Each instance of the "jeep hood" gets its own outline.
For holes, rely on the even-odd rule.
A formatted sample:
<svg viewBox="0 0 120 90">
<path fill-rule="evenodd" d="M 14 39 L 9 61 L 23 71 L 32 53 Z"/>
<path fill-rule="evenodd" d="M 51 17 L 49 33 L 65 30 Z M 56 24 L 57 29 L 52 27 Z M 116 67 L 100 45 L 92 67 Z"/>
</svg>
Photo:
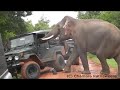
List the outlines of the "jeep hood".
<svg viewBox="0 0 120 90">
<path fill-rule="evenodd" d="M 5 54 L 5 55 L 14 54 L 20 53 L 23 52 L 28 51 L 33 49 L 33 47 L 26 47 L 28 48 L 24 48 L 16 50 L 12 50 L 6 53 Z"/>
</svg>

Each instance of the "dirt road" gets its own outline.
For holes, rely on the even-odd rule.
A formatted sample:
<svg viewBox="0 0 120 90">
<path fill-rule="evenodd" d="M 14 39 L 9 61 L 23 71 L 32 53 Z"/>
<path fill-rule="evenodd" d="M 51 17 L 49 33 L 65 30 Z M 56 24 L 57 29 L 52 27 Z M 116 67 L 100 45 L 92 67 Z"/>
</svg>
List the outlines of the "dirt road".
<svg viewBox="0 0 120 90">
<path fill-rule="evenodd" d="M 72 70 L 71 73 L 65 73 L 61 71 L 62 72 L 57 72 L 57 74 L 55 75 L 49 71 L 51 69 L 47 67 L 42 71 L 41 70 L 42 75 L 41 73 L 40 79 L 116 79 L 116 77 L 117 69 L 110 68 L 111 73 L 109 74 L 111 75 L 102 75 L 100 74 L 101 66 L 101 65 L 95 63 L 91 60 L 89 60 L 89 65 L 91 73 L 92 74 L 86 74 L 88 75 L 84 74 L 81 74 L 81 72 L 83 69 L 81 62 L 80 61 L 80 65 L 72 65 L 71 70 Z"/>
</svg>

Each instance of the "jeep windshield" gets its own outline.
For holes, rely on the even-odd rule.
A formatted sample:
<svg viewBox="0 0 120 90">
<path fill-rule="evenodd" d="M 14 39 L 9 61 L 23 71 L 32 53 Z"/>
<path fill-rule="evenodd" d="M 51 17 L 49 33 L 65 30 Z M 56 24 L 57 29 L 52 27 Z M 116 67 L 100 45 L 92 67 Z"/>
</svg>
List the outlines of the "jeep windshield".
<svg viewBox="0 0 120 90">
<path fill-rule="evenodd" d="M 34 40 L 34 39 L 33 35 L 29 35 L 21 37 L 14 39 L 13 38 L 10 42 L 11 44 L 11 48 L 15 48 L 27 45 L 29 45 L 33 44 Z"/>
</svg>

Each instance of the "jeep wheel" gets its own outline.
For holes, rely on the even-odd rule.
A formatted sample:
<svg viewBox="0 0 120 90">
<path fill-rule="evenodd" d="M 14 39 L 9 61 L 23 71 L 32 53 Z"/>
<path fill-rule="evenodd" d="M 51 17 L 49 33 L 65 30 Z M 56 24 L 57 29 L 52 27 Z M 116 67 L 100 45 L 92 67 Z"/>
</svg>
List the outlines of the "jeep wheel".
<svg viewBox="0 0 120 90">
<path fill-rule="evenodd" d="M 21 74 L 24 79 L 35 79 L 39 78 L 40 74 L 40 67 L 36 62 L 32 61 L 30 61 L 26 62 L 22 67 L 21 70 Z"/>
<path fill-rule="evenodd" d="M 65 66 L 65 62 L 63 56 L 61 54 L 57 54 L 57 58 L 56 59 L 53 63 L 53 68 L 57 71 L 62 71 Z"/>
</svg>

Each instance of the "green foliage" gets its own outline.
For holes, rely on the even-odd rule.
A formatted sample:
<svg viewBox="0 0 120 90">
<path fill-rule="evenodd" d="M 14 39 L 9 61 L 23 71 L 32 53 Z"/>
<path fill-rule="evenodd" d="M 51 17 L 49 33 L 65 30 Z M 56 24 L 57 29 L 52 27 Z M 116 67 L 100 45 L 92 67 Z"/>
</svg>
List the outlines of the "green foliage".
<svg viewBox="0 0 120 90">
<path fill-rule="evenodd" d="M 49 29 L 49 20 L 48 20 L 43 17 L 41 17 L 41 19 L 37 22 L 39 23 L 35 24 L 35 27 L 34 28 L 36 32 L 38 30 Z"/>
<path fill-rule="evenodd" d="M 6 44 L 9 39 L 10 38 L 15 36 L 18 35 L 26 33 L 36 31 L 34 30 L 49 29 L 49 19 L 48 21 L 45 17 L 41 17 L 41 18 L 35 26 L 33 26 L 32 21 L 23 21 L 25 20 L 21 17 L 25 17 L 32 14 L 32 12 L 30 11 L 0 11 L 0 32 L 2 36 L 3 43 L 6 45 Z"/>
<path fill-rule="evenodd" d="M 99 14 L 99 19 L 102 19 L 107 21 L 110 22 L 115 25 L 119 28 L 120 28 L 120 11 L 103 11 L 105 12 L 101 12 L 100 16 Z"/>
<path fill-rule="evenodd" d="M 53 29 L 51 28 L 55 27 L 56 24 L 53 25 L 49 28 Z"/>
<path fill-rule="evenodd" d="M 25 22 L 25 23 L 27 31 L 28 32 L 33 32 L 34 31 L 34 27 L 32 23 L 32 21 L 29 21 Z"/>
<path fill-rule="evenodd" d="M 6 40 L 9 38 L 16 36 L 13 32 L 7 32 L 7 30 L 4 34 L 5 41 Z"/>
<path fill-rule="evenodd" d="M 84 12 L 80 11 L 79 10 L 77 18 L 78 17 L 80 19 L 90 19 L 97 18 L 98 15 L 100 15 L 100 11 L 88 11 Z"/>
<path fill-rule="evenodd" d="M 101 19 L 109 22 L 115 25 L 119 28 L 120 28 L 120 11 L 86 11 L 86 13 L 84 13 L 80 11 L 78 13 L 78 18 L 81 19 Z"/>
<path fill-rule="evenodd" d="M 117 68 L 117 64 L 115 60 L 113 59 L 107 59 L 107 62 L 110 67 Z"/>
<path fill-rule="evenodd" d="M 3 42 L 4 42 L 10 38 L 8 37 L 11 37 L 17 35 L 22 34 L 26 32 L 27 32 L 27 31 L 24 20 L 23 21 L 22 17 L 25 17 L 32 14 L 32 12 L 30 11 L 0 11 L 0 32 L 2 36 Z"/>
</svg>

